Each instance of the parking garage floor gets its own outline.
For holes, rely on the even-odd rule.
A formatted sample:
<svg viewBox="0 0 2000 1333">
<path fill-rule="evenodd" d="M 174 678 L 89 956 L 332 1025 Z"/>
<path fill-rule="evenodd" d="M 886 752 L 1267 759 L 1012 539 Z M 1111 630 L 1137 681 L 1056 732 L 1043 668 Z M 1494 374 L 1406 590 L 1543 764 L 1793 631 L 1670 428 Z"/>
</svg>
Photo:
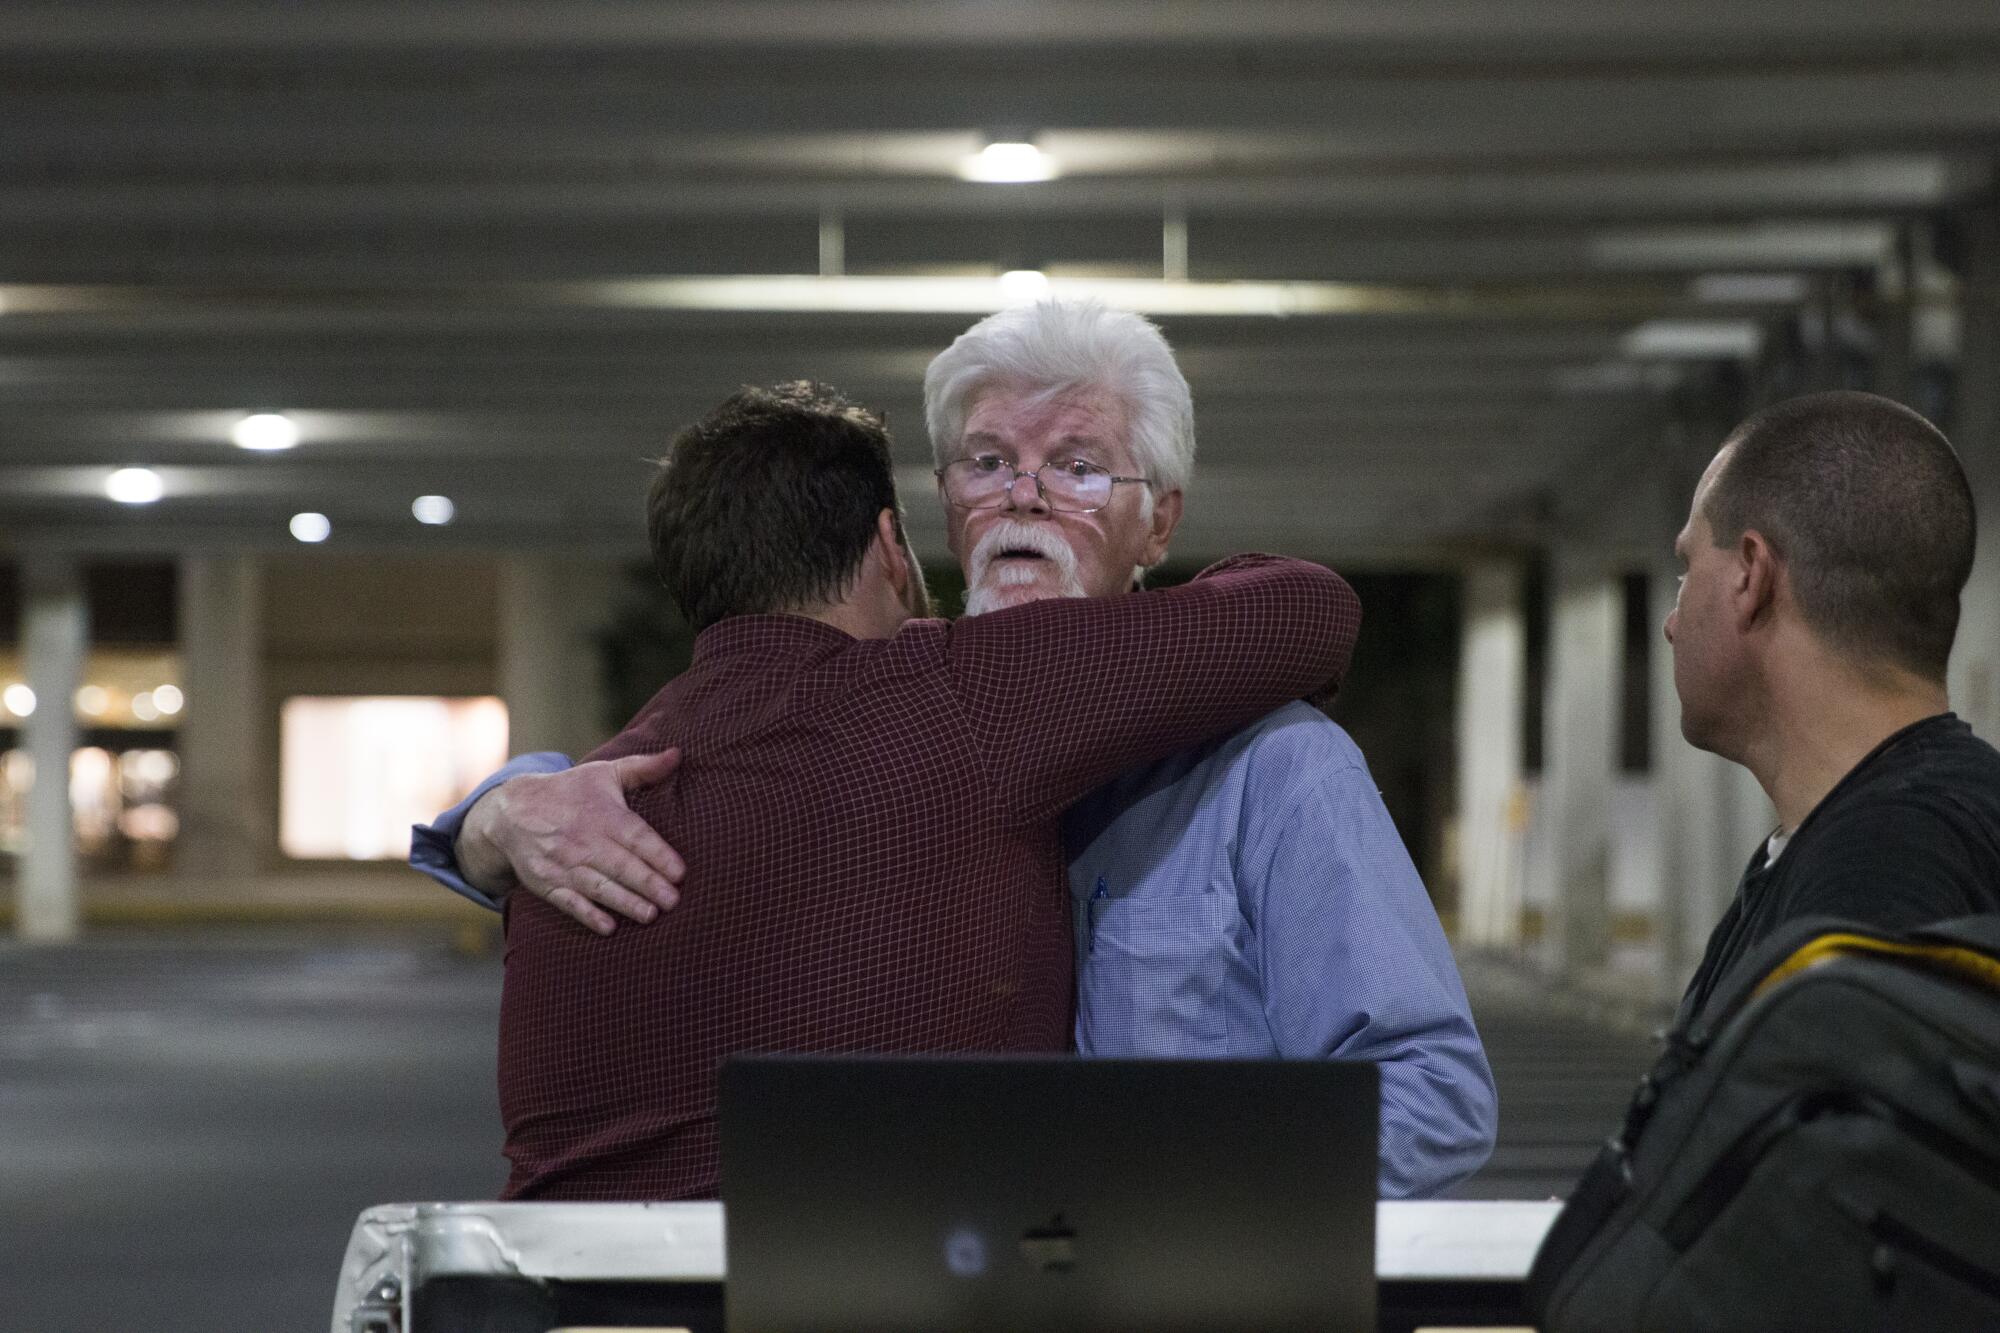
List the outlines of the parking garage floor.
<svg viewBox="0 0 2000 1333">
<path fill-rule="evenodd" d="M 500 971 L 497 958 L 460 953 L 446 938 L 421 935 L 312 935 L 264 931 L 98 935 L 82 945 L 32 949 L 0 943 L 0 1328 L 29 1330 L 128 1330 L 268 1333 L 325 1329 L 340 1257 L 356 1213 L 377 1201 L 490 1197 L 504 1178 L 492 1070 Z M 1494 1161 L 1459 1193 L 1466 1197 L 1537 1198 L 1566 1189 L 1610 1129 L 1649 1053 L 1643 1035 L 1576 1015 L 1509 968 L 1476 962 L 1465 969 L 1502 1093 L 1502 1128 Z"/>
</svg>

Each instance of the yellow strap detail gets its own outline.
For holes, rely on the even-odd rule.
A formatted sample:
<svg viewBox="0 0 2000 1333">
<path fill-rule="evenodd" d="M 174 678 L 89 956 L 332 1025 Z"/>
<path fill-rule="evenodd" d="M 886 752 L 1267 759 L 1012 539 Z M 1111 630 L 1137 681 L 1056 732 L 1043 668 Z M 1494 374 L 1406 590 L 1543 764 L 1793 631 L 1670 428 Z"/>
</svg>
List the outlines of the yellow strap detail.
<svg viewBox="0 0 2000 1333">
<path fill-rule="evenodd" d="M 1754 990 L 1753 998 L 1795 974 L 1834 958 L 1859 954 L 1873 954 L 1906 958 L 2000 991 L 2000 960 L 1969 948 L 1947 945 L 1913 944 L 1848 933 L 1829 933 L 1812 939 L 1772 970 Z"/>
</svg>

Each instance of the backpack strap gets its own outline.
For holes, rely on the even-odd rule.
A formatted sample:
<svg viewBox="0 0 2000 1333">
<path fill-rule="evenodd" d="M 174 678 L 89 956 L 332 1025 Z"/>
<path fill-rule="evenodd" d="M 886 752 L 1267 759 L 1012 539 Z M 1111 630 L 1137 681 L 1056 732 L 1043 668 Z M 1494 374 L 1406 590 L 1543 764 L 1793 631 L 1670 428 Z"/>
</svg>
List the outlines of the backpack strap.
<svg viewBox="0 0 2000 1333">
<path fill-rule="evenodd" d="M 1859 933 L 1854 930 L 1837 930 L 1820 934 L 1795 950 L 1761 979 L 1751 993 L 1752 999 L 1763 994 L 1790 977 L 1822 963 L 1839 958 L 1870 955 L 1895 958 L 2000 991 L 2000 958 L 1978 949 L 1959 944 Z"/>
</svg>

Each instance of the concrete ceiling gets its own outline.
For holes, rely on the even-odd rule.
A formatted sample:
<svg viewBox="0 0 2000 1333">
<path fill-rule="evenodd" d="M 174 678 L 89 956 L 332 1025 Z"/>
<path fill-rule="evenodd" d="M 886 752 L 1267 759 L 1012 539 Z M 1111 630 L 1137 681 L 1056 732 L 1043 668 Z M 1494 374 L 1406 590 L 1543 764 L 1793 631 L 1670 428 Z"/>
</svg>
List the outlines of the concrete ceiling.
<svg viewBox="0 0 2000 1333">
<path fill-rule="evenodd" d="M 889 411 L 920 543 L 937 539 L 919 394 L 924 362 L 999 295 L 995 274 L 1032 267 L 1159 312 L 1196 390 L 1202 459 L 1181 548 L 1196 554 L 1249 543 L 1397 561 L 1530 536 L 1563 495 L 1614 498 L 1644 475 L 1682 398 L 1734 354 L 1661 342 L 1691 321 L 1787 334 L 1803 311 L 1894 312 L 1906 293 L 1949 314 L 1949 274 L 1910 271 L 1911 237 L 1991 191 L 2000 145 L 2000 5 L 1826 0 L 1814 6 L 1537 0 L 1172 4 L 595 0 L 590 3 L 11 3 L 0 29 L 0 546 L 113 552 L 282 545 L 292 512 L 326 512 L 340 547 L 520 546 L 637 551 L 646 463 L 674 428 L 740 383 L 813 375 Z M 958 179 L 957 165 L 990 137 L 1033 136 L 1063 171 L 1051 182 L 995 186 Z M 247 454 L 227 441 L 245 411 L 292 412 L 302 441 L 284 454 Z M 104 499 L 105 476 L 128 464 L 157 468 L 166 498 L 141 509 Z M 417 526 L 408 504 L 424 492 L 451 495 L 460 516 L 448 529 Z"/>
</svg>

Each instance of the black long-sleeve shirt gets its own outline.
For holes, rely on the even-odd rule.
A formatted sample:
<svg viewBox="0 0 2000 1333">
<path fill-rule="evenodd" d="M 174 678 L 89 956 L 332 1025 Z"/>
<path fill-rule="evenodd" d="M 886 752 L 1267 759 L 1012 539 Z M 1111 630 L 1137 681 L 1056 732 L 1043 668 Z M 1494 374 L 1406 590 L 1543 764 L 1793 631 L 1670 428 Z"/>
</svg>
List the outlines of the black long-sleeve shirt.
<svg viewBox="0 0 2000 1333">
<path fill-rule="evenodd" d="M 1910 725 L 1887 738 L 1842 779 L 1796 828 L 1774 862 L 1763 845 L 1752 855 L 1730 906 L 1715 930 L 1679 1010 L 1680 1026 L 1697 1016 L 1730 970 L 1779 926 L 1803 917 L 1835 917 L 1895 930 L 1963 916 L 2000 912 L 2000 754 L 1953 714 L 1945 713 Z"/>
</svg>

